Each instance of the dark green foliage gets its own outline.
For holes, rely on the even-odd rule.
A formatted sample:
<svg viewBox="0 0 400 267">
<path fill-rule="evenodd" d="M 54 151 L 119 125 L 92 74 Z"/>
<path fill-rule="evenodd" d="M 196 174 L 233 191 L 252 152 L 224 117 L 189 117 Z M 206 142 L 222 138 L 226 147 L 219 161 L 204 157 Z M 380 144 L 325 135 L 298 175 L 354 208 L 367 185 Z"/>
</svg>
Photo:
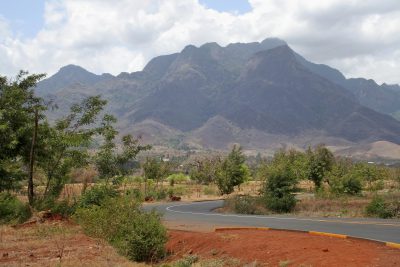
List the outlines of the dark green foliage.
<svg viewBox="0 0 400 267">
<path fill-rule="evenodd" d="M 142 212 L 137 215 L 132 222 L 132 226 L 128 230 L 126 237 L 127 237 L 127 255 L 131 260 L 140 261 L 147 261 L 154 262 L 161 258 L 165 256 L 165 244 L 167 240 L 166 231 L 164 227 L 161 223 L 161 216 L 153 210 L 152 212 L 148 213 L 144 213 Z M 131 229 L 133 231 L 129 231 Z"/>
<path fill-rule="evenodd" d="M 27 72 L 21 71 L 14 80 L 8 80 L 6 77 L 0 76 L 0 178 L 0 192 L 6 190 L 14 189 L 20 187 L 20 181 L 28 176 L 26 173 L 21 171 L 21 167 L 29 162 L 29 153 L 31 144 L 35 113 L 37 109 L 40 118 L 44 117 L 42 113 L 46 108 L 42 99 L 35 96 L 33 89 L 38 81 L 45 76 L 42 74 L 36 75 L 34 74 L 29 76 Z"/>
<path fill-rule="evenodd" d="M 265 182 L 263 190 L 263 195 L 264 201 L 266 208 L 279 213 L 284 212 L 289 212 L 293 210 L 296 204 L 296 200 L 293 194 L 296 190 L 297 181 L 293 173 L 290 168 L 285 165 L 278 165 L 271 169 L 267 179 Z"/>
<path fill-rule="evenodd" d="M 365 209 L 365 213 L 369 216 L 374 217 L 385 218 L 383 219 L 390 218 L 391 218 L 395 215 L 390 211 L 389 206 L 382 197 L 376 196 L 375 196 Z"/>
<path fill-rule="evenodd" d="M 248 168 L 245 164 L 245 157 L 242 152 L 241 147 L 234 146 L 227 158 L 224 159 L 217 174 L 216 183 L 221 194 L 229 194 L 233 192 L 235 186 L 238 186 L 244 182 L 248 178 L 249 172 Z"/>
<path fill-rule="evenodd" d="M 324 145 L 319 145 L 312 151 L 310 147 L 306 152 L 308 160 L 308 166 L 307 175 L 310 180 L 314 182 L 316 189 L 317 189 L 321 186 L 322 182 L 326 175 L 331 169 L 334 163 L 334 157 L 331 151 L 329 151 Z"/>
<path fill-rule="evenodd" d="M 80 198 L 78 204 L 79 207 L 89 207 L 93 205 L 95 205 L 100 206 L 106 199 L 111 198 L 118 196 L 118 192 L 114 187 L 105 185 L 97 185 L 85 191 Z"/>
<path fill-rule="evenodd" d="M 345 175 L 342 179 L 343 189 L 343 193 L 354 195 L 360 194 L 362 190 L 362 184 L 361 180 L 355 175 L 349 174 L 347 175 Z"/>
<path fill-rule="evenodd" d="M 165 256 L 165 244 L 167 240 L 167 235 L 165 227 L 161 224 L 160 215 L 155 212 L 146 213 L 140 209 L 140 204 L 135 200 L 129 197 L 118 197 L 116 198 L 109 198 L 102 202 L 100 206 L 94 205 L 87 207 L 78 208 L 75 214 L 75 219 L 83 228 L 86 233 L 92 236 L 105 239 L 111 243 L 122 254 L 135 261 L 141 261 L 154 262 Z"/>
<path fill-rule="evenodd" d="M 29 205 L 22 202 L 16 197 L 8 193 L 4 192 L 0 194 L 0 224 L 17 223 L 21 223 L 25 221 L 30 218 L 31 214 L 30 210 Z"/>
</svg>

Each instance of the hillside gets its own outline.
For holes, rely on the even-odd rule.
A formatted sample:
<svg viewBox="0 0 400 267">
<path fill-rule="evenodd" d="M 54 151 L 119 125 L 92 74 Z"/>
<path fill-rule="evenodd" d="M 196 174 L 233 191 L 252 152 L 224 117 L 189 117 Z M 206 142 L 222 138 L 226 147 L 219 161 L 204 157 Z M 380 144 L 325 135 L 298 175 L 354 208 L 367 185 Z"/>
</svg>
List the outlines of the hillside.
<svg viewBox="0 0 400 267">
<path fill-rule="evenodd" d="M 304 147 L 318 141 L 339 147 L 348 147 L 380 141 L 387 141 L 394 144 L 400 144 L 400 122 L 387 114 L 396 115 L 400 110 L 400 91 L 396 85 L 377 85 L 373 80 L 359 79 L 347 79 L 337 70 L 325 65 L 315 64 L 308 61 L 291 49 L 284 41 L 277 39 L 267 39 L 260 43 L 237 43 L 222 47 L 215 43 L 210 43 L 197 47 L 190 45 L 186 47 L 179 53 L 157 57 L 151 60 L 141 72 L 122 73 L 116 77 L 108 74 L 98 75 L 89 72 L 80 67 L 71 65 L 61 68 L 58 73 L 38 84 L 37 92 L 42 96 L 53 99 L 60 107 L 60 111 L 65 110 L 69 104 L 87 95 L 100 94 L 109 101 L 108 111 L 119 117 L 120 132 L 140 135 L 148 142 L 169 145 L 171 142 L 213 149 L 225 149 L 233 143 L 239 143 L 250 150 L 267 149 L 275 150 L 281 147 Z M 51 118 L 56 118 L 59 113 L 55 112 Z"/>
</svg>

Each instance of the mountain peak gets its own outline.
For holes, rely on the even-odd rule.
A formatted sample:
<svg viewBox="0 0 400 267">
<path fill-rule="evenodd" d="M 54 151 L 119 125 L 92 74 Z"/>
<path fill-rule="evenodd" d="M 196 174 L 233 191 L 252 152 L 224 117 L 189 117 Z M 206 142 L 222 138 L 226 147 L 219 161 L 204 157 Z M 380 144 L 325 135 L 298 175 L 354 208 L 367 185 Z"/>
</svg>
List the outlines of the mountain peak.
<svg viewBox="0 0 400 267">
<path fill-rule="evenodd" d="M 258 77 L 264 79 L 266 78 L 274 80 L 277 79 L 281 79 L 283 75 L 294 72 L 300 70 L 306 70 L 296 59 L 295 53 L 289 46 L 285 44 L 268 50 L 258 52 L 251 57 L 247 63 L 241 78 L 254 78 Z"/>
</svg>

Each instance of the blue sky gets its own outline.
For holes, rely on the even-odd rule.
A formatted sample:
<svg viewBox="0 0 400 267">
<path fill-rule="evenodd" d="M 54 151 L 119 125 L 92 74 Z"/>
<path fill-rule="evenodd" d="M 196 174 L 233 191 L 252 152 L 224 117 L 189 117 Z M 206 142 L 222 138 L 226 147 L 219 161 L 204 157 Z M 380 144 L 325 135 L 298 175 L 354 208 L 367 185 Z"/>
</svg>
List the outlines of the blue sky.
<svg viewBox="0 0 400 267">
<path fill-rule="evenodd" d="M 34 37 L 39 30 L 43 27 L 44 19 L 43 20 L 45 0 L 0 0 L 0 16 L 6 19 L 13 33 L 24 38 L 29 38 Z M 214 10 L 229 12 L 237 14 L 241 14 L 251 11 L 251 6 L 247 0 L 198 0 L 203 5 Z"/>
<path fill-rule="evenodd" d="M 237 13 L 242 14 L 247 12 L 251 10 L 251 6 L 247 0 L 200 0 L 199 2 L 206 6 L 206 7 L 214 9 L 218 11 L 224 11 Z"/>
<path fill-rule="evenodd" d="M 44 0 L 2 0 L 0 3 L 0 15 L 8 21 L 10 27 L 14 34 L 20 35 L 23 37 L 34 37 L 38 31 L 43 27 Z"/>
</svg>

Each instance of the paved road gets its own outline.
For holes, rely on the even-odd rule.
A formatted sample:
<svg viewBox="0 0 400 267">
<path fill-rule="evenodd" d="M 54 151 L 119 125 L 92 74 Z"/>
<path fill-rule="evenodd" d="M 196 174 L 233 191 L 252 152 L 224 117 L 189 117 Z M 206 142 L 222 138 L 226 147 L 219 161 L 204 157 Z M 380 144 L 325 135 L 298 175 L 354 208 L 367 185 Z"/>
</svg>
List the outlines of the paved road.
<svg viewBox="0 0 400 267">
<path fill-rule="evenodd" d="M 296 217 L 280 215 L 268 216 L 227 214 L 221 214 L 211 211 L 222 206 L 223 201 L 208 201 L 206 202 L 176 203 L 156 204 L 146 205 L 146 209 L 155 209 L 163 213 L 165 221 L 171 221 L 198 224 L 207 224 L 215 226 L 244 226 L 265 227 L 310 231 L 317 231 L 334 233 L 375 240 L 400 243 L 400 220 L 369 219 L 363 218 L 356 219 L 334 218 L 320 218 Z"/>
</svg>

